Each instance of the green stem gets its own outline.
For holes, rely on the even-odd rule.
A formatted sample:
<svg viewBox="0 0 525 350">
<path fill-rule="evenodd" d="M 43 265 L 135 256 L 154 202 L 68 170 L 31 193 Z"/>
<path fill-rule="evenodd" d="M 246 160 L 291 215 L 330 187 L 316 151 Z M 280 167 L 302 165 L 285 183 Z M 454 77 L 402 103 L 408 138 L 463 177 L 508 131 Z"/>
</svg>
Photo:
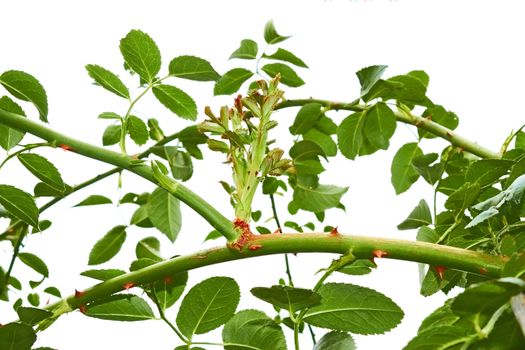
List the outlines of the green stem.
<svg viewBox="0 0 525 350">
<path fill-rule="evenodd" d="M 127 154 L 125 142 L 126 142 L 127 127 L 128 119 L 135 104 L 154 86 L 151 82 L 133 101 L 131 101 L 130 105 L 124 117 L 122 120 L 121 135 L 119 145 L 120 145 L 121 153 L 123 154 Z"/>
<path fill-rule="evenodd" d="M 278 228 L 278 232 L 281 233 L 283 232 L 278 216 L 275 203 L 274 197 L 273 193 L 269 195 L 271 202 L 271 206 L 273 214 L 274 220 L 275 221 Z M 294 287 L 294 285 L 289 263 L 288 254 L 284 254 L 285 262 L 286 273 L 288 277 L 290 287 Z"/>
<path fill-rule="evenodd" d="M 7 286 L 9 282 L 9 279 L 11 275 L 14 264 L 19 253 L 20 248 L 24 238 L 27 234 L 28 230 L 27 226 L 25 227 L 20 228 L 18 238 L 14 246 L 14 249 L 12 257 L 7 271 L 5 274 L 5 286 Z"/>
<path fill-rule="evenodd" d="M 189 344 L 189 340 L 169 321 L 165 315 L 164 310 L 161 306 L 156 295 L 155 290 L 151 293 L 151 298 L 157 307 L 159 314 L 160 318 L 168 325 L 181 340 L 187 344 Z"/>
<path fill-rule="evenodd" d="M 100 147 L 89 144 L 57 132 L 42 125 L 19 115 L 2 110 L 0 110 L 0 123 L 17 130 L 27 132 L 43 139 L 49 142 L 53 142 L 58 145 L 66 145 L 74 152 L 118 167 L 132 172 L 140 176 L 149 181 L 158 185 L 158 181 L 154 177 L 151 167 L 145 165 L 137 159 Z M 236 241 L 238 234 L 231 222 L 216 209 L 203 199 L 182 184 L 177 183 L 177 185 L 167 189 L 171 193 L 198 213 L 216 229 L 220 232 L 230 241 Z"/>
</svg>

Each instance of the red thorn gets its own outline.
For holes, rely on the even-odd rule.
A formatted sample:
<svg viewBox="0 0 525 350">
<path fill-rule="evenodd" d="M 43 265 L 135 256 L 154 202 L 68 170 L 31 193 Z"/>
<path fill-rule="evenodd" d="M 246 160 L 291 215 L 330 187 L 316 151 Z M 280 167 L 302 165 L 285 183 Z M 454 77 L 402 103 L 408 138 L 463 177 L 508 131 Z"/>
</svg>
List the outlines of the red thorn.
<svg viewBox="0 0 525 350">
<path fill-rule="evenodd" d="M 440 279 L 443 280 L 445 269 L 446 271 L 446 267 L 444 266 L 438 265 L 440 266 L 435 266 L 434 268 Z"/>
<path fill-rule="evenodd" d="M 278 228 L 271 234 L 282 234 L 282 231 Z"/>
<path fill-rule="evenodd" d="M 479 269 L 479 270 L 481 274 L 487 274 L 487 272 L 488 272 L 486 268 L 482 267 Z"/>
<path fill-rule="evenodd" d="M 380 258 L 388 256 L 388 254 L 387 252 L 382 250 L 376 249 L 377 250 L 373 250 L 372 253 L 375 258 Z"/>
<path fill-rule="evenodd" d="M 75 298 L 79 298 L 85 295 L 85 292 L 83 291 L 79 291 L 75 289 L 75 292 L 74 296 Z"/>
<path fill-rule="evenodd" d="M 60 144 L 60 146 L 59 147 L 65 151 L 71 151 L 72 149 L 72 147 L 68 145 L 64 144 Z"/>
<path fill-rule="evenodd" d="M 453 136 L 451 132 L 447 131 L 446 134 L 447 137 L 452 137 Z"/>
<path fill-rule="evenodd" d="M 338 228 L 337 226 L 333 228 L 330 232 L 331 235 L 336 236 L 340 236 L 340 233 L 338 232 Z"/>
<path fill-rule="evenodd" d="M 164 283 L 169 285 L 170 284 L 174 281 L 173 280 L 171 276 L 165 276 L 163 280 L 164 280 Z"/>
<path fill-rule="evenodd" d="M 136 285 L 132 282 L 128 282 L 124 284 L 123 287 L 124 290 L 128 290 L 134 287 Z"/>
<path fill-rule="evenodd" d="M 79 306 L 79 310 L 82 314 L 86 314 L 87 310 L 86 306 L 85 305 L 81 305 Z"/>
<path fill-rule="evenodd" d="M 252 244 L 247 248 L 251 251 L 255 251 L 263 247 L 261 246 L 263 245 L 257 244 Z"/>
</svg>

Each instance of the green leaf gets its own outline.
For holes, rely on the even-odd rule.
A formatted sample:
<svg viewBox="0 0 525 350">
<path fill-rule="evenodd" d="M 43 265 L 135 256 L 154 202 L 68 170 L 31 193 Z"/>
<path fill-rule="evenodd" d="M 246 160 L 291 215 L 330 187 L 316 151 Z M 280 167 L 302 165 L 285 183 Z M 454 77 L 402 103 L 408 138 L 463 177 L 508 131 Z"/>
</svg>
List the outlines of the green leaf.
<svg viewBox="0 0 525 350">
<path fill-rule="evenodd" d="M 48 107 L 47 95 L 43 87 L 36 78 L 27 73 L 21 71 L 9 70 L 0 75 L 0 84 L 14 97 L 21 100 L 30 102 L 35 106 L 39 113 L 39 119 L 47 123 Z"/>
<path fill-rule="evenodd" d="M 157 238 L 153 237 L 146 237 L 137 243 L 135 251 L 137 259 L 147 258 L 152 260 L 161 261 L 163 260 L 160 251 L 160 242 Z"/>
<path fill-rule="evenodd" d="M 452 112 L 448 111 L 443 107 L 439 105 L 434 105 L 429 107 L 423 112 L 422 117 L 426 118 L 447 128 L 453 130 L 458 126 L 459 120 L 456 114 Z M 437 136 L 425 130 L 418 128 L 418 133 L 421 138 L 433 138 L 437 137 Z"/>
<path fill-rule="evenodd" d="M 100 119 L 118 120 L 121 120 L 122 118 L 121 116 L 116 113 L 112 112 L 103 112 L 97 117 Z"/>
<path fill-rule="evenodd" d="M 310 174 L 314 175 L 322 173 L 325 170 L 319 160 L 311 159 L 304 159 L 306 160 L 302 160 L 294 161 L 294 166 L 298 173 L 303 174 Z"/>
<path fill-rule="evenodd" d="M 154 118 L 149 118 L 151 119 L 148 119 L 147 123 L 149 130 L 149 135 L 152 140 L 159 141 L 163 140 L 165 136 L 159 124 L 158 120 Z"/>
<path fill-rule="evenodd" d="M 276 30 L 272 19 L 266 23 L 264 30 L 264 37 L 265 41 L 269 44 L 275 44 L 283 41 L 291 37 L 289 36 L 283 36 L 279 34 Z"/>
<path fill-rule="evenodd" d="M 445 203 L 445 208 L 450 210 L 463 211 L 467 208 L 471 206 L 479 195 L 480 188 L 478 183 L 474 183 L 466 182 L 458 189 L 451 194 L 450 194 Z"/>
<path fill-rule="evenodd" d="M 49 277 L 49 271 L 44 261 L 35 255 L 30 253 L 24 252 L 18 254 L 18 256 L 19 260 L 37 272 L 45 277 Z"/>
<path fill-rule="evenodd" d="M 145 81 L 152 84 L 161 67 L 161 58 L 160 51 L 153 39 L 147 34 L 139 30 L 131 30 L 120 42 L 120 50 L 127 65 Z"/>
<path fill-rule="evenodd" d="M 77 204 L 73 207 L 87 206 L 98 205 L 108 204 L 112 204 L 112 203 L 111 199 L 101 195 L 91 195 Z"/>
<path fill-rule="evenodd" d="M 113 93 L 121 97 L 128 99 L 130 98 L 129 91 L 128 89 L 120 79 L 117 75 L 106 69 L 97 65 L 89 64 L 85 67 L 88 72 L 89 76 L 95 80 L 96 84 Z"/>
<path fill-rule="evenodd" d="M 38 223 L 39 211 L 32 196 L 25 192 L 13 186 L 7 185 L 0 185 L 0 203 L 10 214 L 34 227 L 38 227 Z"/>
<path fill-rule="evenodd" d="M 39 294 L 35 293 L 31 293 L 27 295 L 27 299 L 30 304 L 35 307 L 38 307 L 40 303 L 40 298 Z"/>
<path fill-rule="evenodd" d="M 129 115 L 127 121 L 127 131 L 131 138 L 136 144 L 140 146 L 146 143 L 148 139 L 148 130 L 146 124 L 139 118 L 135 116 Z"/>
<path fill-rule="evenodd" d="M 418 79 L 425 87 L 426 88 L 428 88 L 430 78 L 426 72 L 422 70 L 415 70 L 408 73 L 406 74 L 409 76 L 411 76 Z"/>
<path fill-rule="evenodd" d="M 0 349 L 13 350 L 30 350 L 37 338 L 34 330 L 29 326 L 25 324 L 15 323 L 10 323 L 0 327 Z"/>
<path fill-rule="evenodd" d="M 299 209 L 314 212 L 319 212 L 330 208 L 337 207 L 340 202 L 341 198 L 347 191 L 349 187 L 340 187 L 333 185 L 321 185 L 321 184 L 314 188 L 305 187 L 301 185 L 297 185 L 294 190 L 293 201 L 297 204 Z"/>
<path fill-rule="evenodd" d="M 261 69 L 271 77 L 274 78 L 279 73 L 281 77 L 280 82 L 285 85 L 291 87 L 298 87 L 304 85 L 305 83 L 297 74 L 292 68 L 287 65 L 280 63 L 273 63 L 264 65 Z"/>
<path fill-rule="evenodd" d="M 515 148 L 525 150 L 525 132 L 521 131 L 518 131 L 516 135 L 515 142 Z"/>
<path fill-rule="evenodd" d="M 45 158 L 37 154 L 31 153 L 26 153 L 22 154 L 19 154 L 18 157 L 23 166 L 39 179 L 54 189 L 58 191 L 65 191 L 65 185 L 62 179 L 60 174 L 54 165 Z"/>
<path fill-rule="evenodd" d="M 154 226 L 165 235 L 173 242 L 174 242 L 181 228 L 181 223 L 182 219 L 179 200 L 174 196 L 162 188 L 155 189 L 149 197 L 147 206 L 148 216 Z"/>
<path fill-rule="evenodd" d="M 174 305 L 176 301 L 180 298 L 186 286 L 188 278 L 188 272 L 183 272 L 168 276 L 164 277 L 161 281 L 157 282 L 153 285 L 153 289 L 155 293 L 155 297 L 159 304 L 162 309 L 165 310 Z"/>
<path fill-rule="evenodd" d="M 326 159 L 326 156 L 323 150 L 320 146 L 313 142 L 308 140 L 303 140 L 294 144 L 291 148 L 289 152 L 290 157 L 294 158 L 294 161 L 303 160 L 313 159 L 314 160 L 318 160 L 320 155 L 321 156 Z"/>
<path fill-rule="evenodd" d="M 503 277 L 519 277 L 525 274 L 525 252 L 519 253 L 521 254 L 516 253 L 512 254 L 509 259 L 505 264 L 502 270 L 501 275 Z"/>
<path fill-rule="evenodd" d="M 335 283 L 326 283 L 318 291 L 322 298 L 321 304 L 310 308 L 304 317 L 304 321 L 317 327 L 328 328 L 335 330 L 346 331 L 359 334 L 378 334 L 386 332 L 399 324 L 404 314 L 402 310 L 390 299 L 377 291 L 367 288 L 349 284 Z"/>
<path fill-rule="evenodd" d="M 88 265 L 96 265 L 101 264 L 108 261 L 116 255 L 120 250 L 126 238 L 125 226 L 117 226 L 113 228 L 100 239 L 96 243 L 91 250 L 89 256 Z"/>
<path fill-rule="evenodd" d="M 398 150 L 393 159 L 391 169 L 391 181 L 397 195 L 398 194 L 402 193 L 410 188 L 412 184 L 416 182 L 419 177 L 419 174 L 412 163 L 413 159 L 423 154 L 417 143 L 407 143 Z"/>
<path fill-rule="evenodd" d="M 293 125 L 289 128 L 291 135 L 305 134 L 317 124 L 322 115 L 321 104 L 317 103 L 309 103 L 301 107 L 295 118 Z"/>
<path fill-rule="evenodd" d="M 217 81 L 220 77 L 220 76 L 207 60 L 194 56 L 179 56 L 172 60 L 169 65 L 169 74 L 176 77 L 186 79 L 198 81 Z"/>
<path fill-rule="evenodd" d="M 364 275 L 368 274 L 372 272 L 372 268 L 376 268 L 376 266 L 372 261 L 365 259 L 357 259 L 351 263 L 344 266 L 338 270 L 336 271 L 349 275 Z"/>
<path fill-rule="evenodd" d="M 363 131 L 366 118 L 366 112 L 358 112 L 352 114 L 343 120 L 337 130 L 338 143 L 341 153 L 347 158 L 354 160 L 360 152 L 364 143 Z"/>
<path fill-rule="evenodd" d="M 321 300 L 320 295 L 313 291 L 308 289 L 295 288 L 287 286 L 275 285 L 269 288 L 265 287 L 256 287 L 251 289 L 250 292 L 256 297 L 277 307 L 293 312 L 307 308 L 319 304 Z"/>
<path fill-rule="evenodd" d="M 376 103 L 367 113 L 363 131 L 366 138 L 375 148 L 388 150 L 390 139 L 394 133 L 397 125 L 395 116 L 391 109 L 383 103 Z"/>
<path fill-rule="evenodd" d="M 24 137 L 25 133 L 8 127 L 0 124 L 0 146 L 7 151 L 17 145 Z M 21 107 L 13 101 L 7 96 L 2 96 L 0 99 L 0 109 L 9 112 L 24 116 L 25 114 Z"/>
<path fill-rule="evenodd" d="M 191 288 L 182 301 L 176 320 L 177 325 L 182 334 L 189 338 L 196 334 L 204 334 L 226 323 L 234 314 L 240 299 L 240 294 L 239 287 L 234 279 L 227 277 L 212 277 L 203 281 Z"/>
<path fill-rule="evenodd" d="M 204 240 L 204 241 L 213 240 L 225 237 L 217 230 L 213 230 L 209 232 L 209 233 Z"/>
<path fill-rule="evenodd" d="M 401 223 L 396 227 L 400 230 L 406 230 L 418 228 L 418 227 L 431 224 L 432 222 L 432 216 L 428 205 L 423 198 L 419 203 L 411 212 L 407 218 Z"/>
<path fill-rule="evenodd" d="M 235 58 L 244 59 L 255 59 L 257 56 L 258 50 L 258 46 L 256 42 L 250 39 L 243 39 L 240 44 L 240 47 L 233 52 L 230 56 L 229 59 Z"/>
<path fill-rule="evenodd" d="M 121 135 L 121 129 L 122 131 L 121 125 L 109 125 L 105 130 L 102 137 L 102 142 L 104 146 L 107 146 L 116 144 L 120 141 Z"/>
<path fill-rule="evenodd" d="M 482 187 L 488 186 L 498 181 L 502 176 L 506 174 L 515 162 L 510 160 L 498 159 L 483 159 L 474 162 L 470 165 L 466 172 L 465 177 L 465 181 L 470 182 L 476 182 Z"/>
<path fill-rule="evenodd" d="M 417 157 L 413 159 L 412 164 L 416 170 L 428 183 L 432 185 L 439 181 L 444 173 L 444 169 L 445 165 L 439 162 L 433 165 L 430 165 L 435 162 L 439 157 L 437 153 L 429 153 Z M 461 177 L 461 182 L 463 182 L 463 177 Z"/>
<path fill-rule="evenodd" d="M 91 317 L 107 320 L 124 321 L 139 321 L 155 319 L 155 316 L 149 305 L 141 298 L 135 295 L 117 294 L 97 301 L 91 304 L 86 307 L 85 315 Z"/>
<path fill-rule="evenodd" d="M 131 272 L 135 271 L 148 267 L 157 263 L 158 261 L 146 258 L 141 258 L 143 259 L 139 259 L 132 261 L 132 262 L 129 268 L 129 269 Z"/>
<path fill-rule="evenodd" d="M 31 326 L 33 326 L 37 324 L 41 321 L 50 317 L 54 314 L 46 310 L 36 308 L 28 307 L 18 307 L 16 311 L 20 320 L 21 321 Z"/>
<path fill-rule="evenodd" d="M 197 114 L 197 108 L 193 99 L 183 91 L 175 86 L 163 84 L 159 84 L 152 89 L 155 96 L 162 104 L 175 114 L 184 119 L 192 120 L 192 121 L 196 120 Z"/>
<path fill-rule="evenodd" d="M 222 337 L 224 343 L 229 345 L 224 346 L 225 350 L 244 350 L 248 349 L 257 350 L 287 350 L 286 343 L 284 334 L 281 328 L 270 318 L 262 312 L 257 310 L 244 310 L 239 312 L 229 320 L 223 328 Z"/>
<path fill-rule="evenodd" d="M 332 331 L 333 332 L 326 333 L 314 346 L 313 350 L 355 350 L 356 348 L 355 342 L 350 334 L 344 332 Z"/>
<path fill-rule="evenodd" d="M 193 167 L 191 158 L 189 154 L 185 152 L 181 151 L 175 147 L 168 146 L 164 148 L 165 154 L 169 164 L 172 174 L 174 178 L 179 180 L 186 181 L 192 177 L 193 171 Z"/>
<path fill-rule="evenodd" d="M 299 67 L 305 68 L 309 67 L 299 58 L 294 54 L 291 52 L 281 48 L 278 48 L 276 52 L 275 53 L 271 55 L 263 54 L 262 58 L 264 58 L 283 61 L 291 63 Z"/>
<path fill-rule="evenodd" d="M 326 156 L 331 157 L 335 156 L 337 153 L 337 145 L 331 136 L 319 130 L 315 127 L 315 128 L 310 129 L 307 133 L 302 136 L 304 140 L 313 142 L 319 146 L 323 151 Z"/>
<path fill-rule="evenodd" d="M 366 95 L 370 90 L 377 82 L 380 78 L 384 71 L 386 70 L 387 66 L 383 65 L 376 65 L 370 66 L 359 70 L 356 74 L 359 80 L 361 87 L 361 96 Z"/>
<path fill-rule="evenodd" d="M 101 269 L 97 270 L 91 269 L 93 270 L 87 270 L 80 273 L 80 275 L 98 280 L 104 281 L 117 277 L 126 273 L 125 271 L 117 269 Z"/>
<path fill-rule="evenodd" d="M 48 287 L 44 289 L 44 292 L 53 296 L 58 297 L 56 298 L 61 298 L 61 294 L 59 290 L 55 287 Z"/>
<path fill-rule="evenodd" d="M 214 95 L 230 95 L 238 91 L 244 82 L 250 78 L 254 74 L 252 72 L 246 69 L 242 68 L 234 68 L 223 75 L 216 83 L 214 87 Z"/>
<path fill-rule="evenodd" d="M 468 332 L 465 328 L 458 326 L 451 326 L 447 325 L 430 329 L 420 333 L 407 344 L 402 350 L 452 350 L 461 349 L 461 345 L 468 341 Z"/>
</svg>

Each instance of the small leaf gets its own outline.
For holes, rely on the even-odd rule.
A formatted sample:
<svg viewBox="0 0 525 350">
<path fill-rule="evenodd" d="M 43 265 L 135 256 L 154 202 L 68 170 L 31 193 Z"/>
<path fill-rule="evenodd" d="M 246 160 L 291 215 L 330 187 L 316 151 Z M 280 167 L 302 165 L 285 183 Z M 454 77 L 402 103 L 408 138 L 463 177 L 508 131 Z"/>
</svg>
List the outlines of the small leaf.
<svg viewBox="0 0 525 350">
<path fill-rule="evenodd" d="M 48 122 L 47 118 L 48 112 L 48 104 L 46 92 L 37 79 L 27 73 L 21 71 L 9 70 L 0 75 L 0 84 L 13 96 L 23 101 L 31 102 L 37 109 L 39 113 L 39 118 L 44 122 Z"/>
<path fill-rule="evenodd" d="M 126 273 L 125 271 L 117 269 L 101 269 L 97 270 L 91 269 L 93 270 L 87 270 L 80 273 L 80 275 L 98 280 L 104 281 L 117 277 Z"/>
<path fill-rule="evenodd" d="M 193 171 L 193 167 L 191 158 L 189 154 L 185 152 L 178 150 L 178 148 L 169 146 L 164 148 L 167 159 L 170 167 L 171 172 L 174 178 L 179 180 L 186 181 L 192 177 Z"/>
<path fill-rule="evenodd" d="M 341 152 L 345 157 L 352 160 L 356 158 L 360 153 L 364 143 L 363 131 L 366 118 L 366 112 L 358 112 L 352 114 L 343 120 L 337 129 L 338 145 Z"/>
<path fill-rule="evenodd" d="M 372 268 L 376 268 L 376 266 L 372 261 L 364 259 L 357 259 L 351 263 L 344 266 L 338 270 L 336 271 L 349 275 L 364 275 L 368 274 L 372 272 Z"/>
<path fill-rule="evenodd" d="M 116 144 L 120 141 L 121 135 L 121 129 L 122 131 L 121 125 L 109 125 L 105 130 L 103 134 L 102 141 L 103 145 L 106 146 Z"/>
<path fill-rule="evenodd" d="M 120 42 L 120 50 L 127 65 L 145 81 L 152 84 L 161 67 L 161 58 L 160 51 L 153 39 L 147 34 L 139 30 L 131 30 Z"/>
<path fill-rule="evenodd" d="M 138 321 L 155 319 L 155 316 L 149 305 L 141 298 L 137 296 L 124 294 L 117 294 L 97 301 L 87 306 L 85 313 L 86 316 L 107 320 L 124 321 Z"/>
<path fill-rule="evenodd" d="M 126 238 L 125 226 L 117 226 L 113 228 L 100 239 L 96 243 L 93 247 L 89 255 L 88 265 L 96 265 L 101 264 L 108 261 L 116 255 L 120 250 Z"/>
<path fill-rule="evenodd" d="M 204 241 L 213 240 L 225 237 L 217 230 L 212 230 L 206 237 L 204 240 Z"/>
<path fill-rule="evenodd" d="M 33 326 L 37 324 L 41 321 L 50 317 L 54 314 L 46 310 L 36 308 L 28 307 L 19 307 L 16 311 L 19 317 L 20 321 L 21 321 L 29 325 Z"/>
<path fill-rule="evenodd" d="M 289 36 L 283 36 L 279 34 L 276 30 L 272 19 L 266 23 L 264 30 L 264 37 L 265 41 L 269 44 L 275 44 L 283 41 L 291 37 Z"/>
<path fill-rule="evenodd" d="M 30 350 L 37 338 L 34 330 L 29 326 L 25 324 L 15 323 L 10 323 L 0 327 L 0 349 L 13 350 Z"/>
<path fill-rule="evenodd" d="M 186 79 L 198 81 L 217 81 L 220 77 L 220 76 L 207 60 L 194 56 L 179 56 L 172 60 L 169 65 L 169 74 L 176 77 Z"/>
<path fill-rule="evenodd" d="M 188 272 L 183 272 L 172 275 L 164 277 L 161 281 L 157 282 L 153 285 L 153 289 L 155 292 L 155 297 L 159 304 L 164 311 L 174 305 L 176 301 L 180 298 L 186 286 L 188 278 Z"/>
<path fill-rule="evenodd" d="M 318 291 L 322 298 L 321 304 L 310 308 L 304 317 L 304 321 L 317 327 L 328 328 L 335 330 L 346 331 L 359 334 L 381 334 L 391 329 L 399 324 L 404 314 L 402 310 L 390 299 L 377 291 L 367 288 L 349 284 L 335 283 L 326 283 Z"/>
<path fill-rule="evenodd" d="M 308 66 L 299 58 L 291 52 L 281 48 L 278 48 L 276 52 L 274 54 L 270 55 L 262 54 L 264 58 L 277 60 L 284 61 L 288 62 L 300 67 L 304 68 L 308 68 Z"/>
<path fill-rule="evenodd" d="M 379 79 L 387 67 L 388 66 L 382 65 L 377 65 L 371 66 L 359 70 L 356 74 L 358 78 L 361 85 L 361 96 L 366 95 Z"/>
<path fill-rule="evenodd" d="M 122 118 L 121 116 L 113 112 L 103 112 L 97 117 L 100 119 L 118 120 L 121 120 Z"/>
<path fill-rule="evenodd" d="M 290 128 L 290 132 L 292 135 L 305 134 L 317 124 L 322 115 L 321 104 L 317 103 L 309 103 L 303 106 L 302 106 L 296 116 L 293 124 Z"/>
<path fill-rule="evenodd" d="M 153 225 L 170 239 L 170 241 L 174 242 L 181 228 L 181 222 L 182 218 L 180 210 L 180 203 L 178 199 L 164 189 L 159 187 L 160 188 L 155 189 L 149 197 L 147 207 L 148 216 Z"/>
<path fill-rule="evenodd" d="M 184 119 L 192 120 L 196 120 L 197 114 L 197 108 L 195 103 L 193 99 L 187 94 L 183 91 L 176 87 L 171 85 L 160 84 L 153 87 L 153 93 L 158 100 L 166 107 L 171 111 L 180 117 Z"/>
<path fill-rule="evenodd" d="M 396 227 L 400 230 L 406 230 L 418 228 L 418 227 L 431 224 L 432 222 L 432 218 L 429 207 L 425 200 L 422 199 L 419 203 L 411 212 L 407 218 L 401 223 Z"/>
<path fill-rule="evenodd" d="M 176 320 L 177 325 L 182 334 L 189 338 L 196 334 L 204 334 L 226 323 L 234 314 L 240 299 L 240 294 L 239 287 L 234 279 L 227 277 L 212 277 L 203 281 L 191 288 L 182 301 Z"/>
<path fill-rule="evenodd" d="M 108 198 L 104 196 L 100 195 L 91 195 L 77 204 L 73 207 L 86 206 L 97 205 L 108 204 L 112 204 L 112 201 Z"/>
<path fill-rule="evenodd" d="M 22 164 L 27 169 L 34 175 L 39 179 L 54 189 L 58 191 L 65 191 L 65 185 L 62 179 L 60 174 L 54 165 L 45 158 L 37 154 L 31 153 L 26 153 L 24 154 L 19 154 L 18 157 L 19 160 Z"/>
<path fill-rule="evenodd" d="M 25 133 L 8 127 L 0 124 L 0 146 L 7 151 L 17 145 L 24 137 Z M 13 101 L 7 96 L 2 96 L 0 99 L 0 109 L 9 112 L 24 116 L 25 114 L 21 107 Z"/>
<path fill-rule="evenodd" d="M 395 115 L 390 108 L 383 103 L 377 103 L 368 111 L 364 125 L 363 132 L 367 140 L 376 148 L 386 150 L 389 146 L 389 141 L 396 129 L 397 124 Z"/>
<path fill-rule="evenodd" d="M 0 185 L 0 204 L 12 215 L 34 227 L 38 227 L 38 223 L 39 211 L 32 196 L 25 192 L 15 187 L 8 185 Z"/>
<path fill-rule="evenodd" d="M 106 69 L 97 65 L 89 64 L 85 67 L 88 72 L 89 76 L 94 79 L 97 84 L 101 86 L 105 89 L 121 97 L 128 99 L 130 98 L 128 89 L 120 79 L 117 75 Z"/>
<path fill-rule="evenodd" d="M 314 212 L 319 212 L 330 208 L 337 207 L 342 197 L 347 191 L 349 187 L 340 187 L 332 185 L 319 185 L 315 188 L 309 188 L 299 185 L 298 184 L 294 190 L 293 201 L 297 204 L 299 209 Z"/>
<path fill-rule="evenodd" d="M 138 260 L 139 259 L 146 258 L 158 261 L 163 261 L 162 257 L 160 253 L 160 242 L 157 238 L 153 237 L 146 237 L 138 242 L 135 249 L 135 253 Z"/>
<path fill-rule="evenodd" d="M 131 138 L 136 144 L 140 146 L 146 143 L 148 139 L 148 130 L 146 124 L 139 118 L 135 116 L 129 115 L 127 121 L 127 131 Z"/>
<path fill-rule="evenodd" d="M 410 188 L 412 184 L 416 182 L 419 177 L 419 174 L 412 164 L 413 159 L 423 154 L 417 143 L 407 143 L 399 149 L 393 159 L 391 169 L 391 181 L 397 195 L 398 194 L 402 193 Z"/>
<path fill-rule="evenodd" d="M 49 271 L 44 261 L 35 255 L 30 253 L 24 252 L 18 254 L 18 258 L 25 264 L 37 272 L 45 277 L 49 277 Z"/>
<path fill-rule="evenodd" d="M 257 56 L 258 50 L 258 46 L 256 42 L 250 39 L 243 39 L 240 44 L 240 47 L 233 52 L 230 57 L 230 59 L 234 58 L 245 59 L 255 59 Z"/>
<path fill-rule="evenodd" d="M 56 298 L 61 298 L 61 294 L 59 290 L 55 287 L 48 287 L 44 289 L 44 292 L 53 296 L 58 297 Z"/>
<path fill-rule="evenodd" d="M 216 83 L 214 87 L 214 95 L 230 95 L 238 91 L 244 82 L 250 78 L 254 74 L 252 72 L 246 69 L 242 68 L 234 68 L 223 75 Z"/>
<path fill-rule="evenodd" d="M 256 287 L 251 289 L 250 292 L 256 297 L 277 307 L 293 312 L 307 308 L 319 304 L 321 300 L 320 295 L 313 291 L 308 289 L 295 288 L 287 286 L 275 285 L 269 288 L 265 287 Z"/>
<path fill-rule="evenodd" d="M 304 85 L 305 83 L 297 74 L 292 68 L 287 65 L 280 63 L 273 63 L 271 64 L 267 64 L 260 69 L 273 78 L 279 73 L 281 77 L 280 82 L 285 85 L 291 87 L 298 87 Z"/>
<path fill-rule="evenodd" d="M 39 294 L 35 293 L 31 293 L 27 295 L 27 299 L 30 304 L 35 307 L 38 307 L 40 303 L 40 298 Z"/>
<path fill-rule="evenodd" d="M 149 135 L 152 140 L 159 141 L 163 140 L 165 136 L 159 124 L 158 120 L 154 118 L 150 118 L 149 120 L 148 118 L 147 124 L 149 128 Z"/>
<path fill-rule="evenodd" d="M 355 350 L 356 348 L 355 342 L 350 334 L 344 332 L 332 331 L 333 332 L 326 333 L 314 346 L 313 350 Z"/>
</svg>

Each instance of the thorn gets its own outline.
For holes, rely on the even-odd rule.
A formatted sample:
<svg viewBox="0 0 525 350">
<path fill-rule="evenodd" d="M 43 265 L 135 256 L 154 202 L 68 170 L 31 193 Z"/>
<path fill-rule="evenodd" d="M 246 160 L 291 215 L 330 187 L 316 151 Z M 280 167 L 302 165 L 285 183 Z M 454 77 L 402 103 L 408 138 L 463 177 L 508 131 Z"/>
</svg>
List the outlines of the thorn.
<svg viewBox="0 0 525 350">
<path fill-rule="evenodd" d="M 263 247 L 261 246 L 263 245 L 257 244 L 252 244 L 247 248 L 251 251 L 255 251 Z"/>
<path fill-rule="evenodd" d="M 59 147 L 65 151 L 71 151 L 72 149 L 72 147 L 68 145 L 64 144 L 60 144 L 60 146 Z"/>
<path fill-rule="evenodd" d="M 79 310 L 82 314 L 86 314 L 87 310 L 86 306 L 85 305 L 81 305 L 79 306 Z"/>
<path fill-rule="evenodd" d="M 124 284 L 123 287 L 124 290 L 128 290 L 134 287 L 136 285 L 132 282 L 128 282 Z"/>
<path fill-rule="evenodd" d="M 443 280 L 445 269 L 446 271 L 446 267 L 444 266 L 438 265 L 440 266 L 435 266 L 434 268 L 436 272 L 440 279 L 441 280 Z"/>
<path fill-rule="evenodd" d="M 479 270 L 481 274 L 487 274 L 487 272 L 488 272 L 486 268 L 482 267 L 479 269 Z"/>
<path fill-rule="evenodd" d="M 340 233 L 338 232 L 338 228 L 337 226 L 335 227 L 330 231 L 330 235 L 336 236 L 340 236 Z"/>
<path fill-rule="evenodd" d="M 278 234 L 282 234 L 282 231 L 278 228 L 271 234 L 277 235 Z"/>
<path fill-rule="evenodd" d="M 75 289 L 75 293 L 74 296 L 75 298 L 79 298 L 85 295 L 86 293 L 83 291 L 79 291 Z"/>
<path fill-rule="evenodd" d="M 169 285 L 170 284 L 174 281 L 173 280 L 171 276 L 167 276 L 163 278 L 164 282 L 164 283 Z"/>
<path fill-rule="evenodd" d="M 373 250 L 372 253 L 375 258 L 380 258 L 388 256 L 388 254 L 387 252 L 382 250 L 376 249 L 377 250 Z"/>
<path fill-rule="evenodd" d="M 446 134 L 446 136 L 450 138 L 451 137 L 453 136 L 451 132 L 447 131 Z"/>
</svg>

